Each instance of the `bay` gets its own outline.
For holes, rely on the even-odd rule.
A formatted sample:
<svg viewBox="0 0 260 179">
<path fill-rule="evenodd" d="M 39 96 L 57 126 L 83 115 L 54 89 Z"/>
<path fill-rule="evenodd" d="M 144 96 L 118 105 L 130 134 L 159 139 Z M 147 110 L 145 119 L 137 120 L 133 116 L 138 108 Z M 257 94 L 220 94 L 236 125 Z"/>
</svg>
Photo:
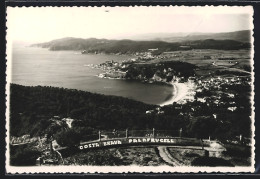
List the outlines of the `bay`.
<svg viewBox="0 0 260 179">
<path fill-rule="evenodd" d="M 49 51 L 48 49 L 33 47 L 15 46 L 12 50 L 11 84 L 12 83 L 28 86 L 38 86 L 36 85 L 46 86 L 63 87 L 65 88 L 82 90 L 107 95 L 113 95 L 120 96 L 150 104 L 162 104 L 169 96 L 173 90 L 171 86 L 156 84 L 149 84 L 136 81 L 113 79 L 104 79 L 96 77 L 103 71 L 88 67 L 89 64 L 98 64 L 112 60 L 122 62 L 123 60 L 133 58 L 133 57 L 125 55 L 85 54 L 81 54 L 80 52 L 72 51 Z"/>
</svg>

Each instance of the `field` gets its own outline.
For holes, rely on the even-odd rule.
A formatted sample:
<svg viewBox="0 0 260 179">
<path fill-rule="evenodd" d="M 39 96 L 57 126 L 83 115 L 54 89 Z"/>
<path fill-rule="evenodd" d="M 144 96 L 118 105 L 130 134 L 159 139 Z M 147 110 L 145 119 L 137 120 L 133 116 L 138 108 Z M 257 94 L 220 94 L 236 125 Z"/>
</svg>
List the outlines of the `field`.
<svg viewBox="0 0 260 179">
<path fill-rule="evenodd" d="M 251 50 L 217 50 L 203 49 L 201 50 L 194 50 L 180 51 L 176 51 L 164 53 L 162 54 L 160 59 L 157 59 L 150 61 L 151 63 L 156 62 L 163 60 L 172 61 L 184 61 L 189 63 L 194 64 L 199 67 L 196 71 L 197 76 L 206 75 L 210 75 L 217 71 L 217 70 L 221 71 L 225 70 L 247 74 L 251 71 L 250 56 L 251 56 L 250 51 Z"/>
</svg>

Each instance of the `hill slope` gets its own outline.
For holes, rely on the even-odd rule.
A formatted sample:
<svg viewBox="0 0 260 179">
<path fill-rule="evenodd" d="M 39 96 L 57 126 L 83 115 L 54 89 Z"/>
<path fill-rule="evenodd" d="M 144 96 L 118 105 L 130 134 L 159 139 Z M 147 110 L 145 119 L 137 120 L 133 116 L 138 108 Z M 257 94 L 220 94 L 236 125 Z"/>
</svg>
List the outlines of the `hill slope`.
<svg viewBox="0 0 260 179">
<path fill-rule="evenodd" d="M 209 39 L 220 40 L 225 40 L 230 39 L 228 40 L 233 40 L 246 43 L 250 42 L 251 38 L 251 31 L 249 30 L 243 30 L 241 31 L 230 32 L 216 33 L 168 33 L 164 34 L 162 33 L 144 34 L 136 36 L 131 37 L 132 39 L 139 40 L 152 40 L 170 42 L 180 42 L 184 41 L 203 40 Z"/>
<path fill-rule="evenodd" d="M 172 43 L 160 41 L 143 41 L 121 40 L 116 40 L 98 39 L 92 38 L 88 39 L 76 38 L 65 38 L 61 39 L 55 40 L 49 42 L 31 45 L 34 46 L 48 48 L 51 50 L 85 50 L 90 53 L 96 52 L 99 53 L 120 53 L 124 54 L 126 53 L 145 52 L 149 49 L 154 49 L 158 48 L 158 50 L 162 52 L 169 51 L 183 50 L 183 46 L 187 46 L 189 47 L 184 49 L 210 49 L 231 50 L 235 50 L 243 48 L 250 48 L 250 44 L 242 42 L 231 40 L 217 40 L 211 39 L 191 41 L 177 42 Z"/>
</svg>

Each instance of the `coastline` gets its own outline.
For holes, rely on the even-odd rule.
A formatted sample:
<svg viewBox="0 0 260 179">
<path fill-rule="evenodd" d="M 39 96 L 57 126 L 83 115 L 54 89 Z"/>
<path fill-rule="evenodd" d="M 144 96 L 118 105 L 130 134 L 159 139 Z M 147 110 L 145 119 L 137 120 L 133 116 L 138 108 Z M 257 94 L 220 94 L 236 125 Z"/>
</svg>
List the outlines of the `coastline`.
<svg viewBox="0 0 260 179">
<path fill-rule="evenodd" d="M 174 102 L 177 102 L 182 100 L 186 98 L 186 96 L 188 96 L 189 91 L 191 91 L 192 90 L 190 86 L 186 83 L 180 83 L 176 82 L 178 83 L 171 82 L 170 84 L 173 86 L 173 90 L 172 97 L 168 100 L 164 102 L 161 104 L 159 105 L 161 106 L 170 105 Z"/>
</svg>

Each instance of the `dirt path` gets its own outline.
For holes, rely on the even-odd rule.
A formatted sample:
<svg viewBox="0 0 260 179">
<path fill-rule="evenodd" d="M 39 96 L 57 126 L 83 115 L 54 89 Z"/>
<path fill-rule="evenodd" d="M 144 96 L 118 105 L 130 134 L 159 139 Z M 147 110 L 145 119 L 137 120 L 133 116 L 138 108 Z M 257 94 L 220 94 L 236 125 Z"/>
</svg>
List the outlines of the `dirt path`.
<svg viewBox="0 0 260 179">
<path fill-rule="evenodd" d="M 169 153 L 166 146 L 158 146 L 158 149 L 160 157 L 167 163 L 172 166 L 181 166 L 181 163 L 172 157 Z"/>
<path fill-rule="evenodd" d="M 251 72 L 249 72 L 242 69 L 236 68 L 234 67 L 235 65 L 228 67 L 227 66 L 220 66 L 220 65 L 217 65 L 216 64 L 212 66 L 219 66 L 219 67 L 225 68 L 225 69 L 232 69 L 240 72 L 247 73 L 247 74 L 251 74 Z M 236 65 L 237 65 L 237 64 Z"/>
</svg>

